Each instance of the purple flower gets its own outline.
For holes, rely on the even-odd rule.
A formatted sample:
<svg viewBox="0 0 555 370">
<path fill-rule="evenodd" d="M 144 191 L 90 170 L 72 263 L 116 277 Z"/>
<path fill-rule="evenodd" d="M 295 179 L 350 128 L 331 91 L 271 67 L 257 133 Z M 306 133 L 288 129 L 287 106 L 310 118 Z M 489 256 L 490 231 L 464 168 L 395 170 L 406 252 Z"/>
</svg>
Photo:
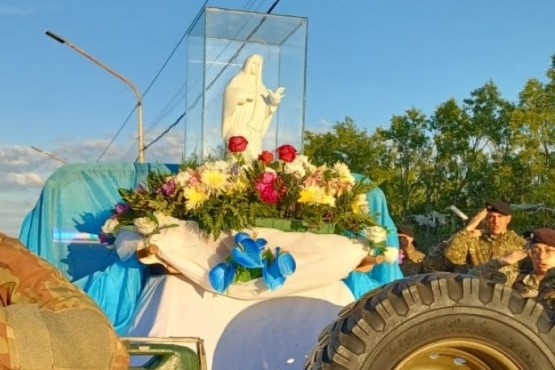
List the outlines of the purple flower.
<svg viewBox="0 0 555 370">
<path fill-rule="evenodd" d="M 100 243 L 111 245 L 115 242 L 115 239 L 113 235 L 104 233 L 105 232 L 101 232 L 99 235 L 99 239 Z"/>
<path fill-rule="evenodd" d="M 130 209 L 130 206 L 127 204 L 119 202 L 115 206 L 115 212 L 117 216 L 126 212 Z"/>
<path fill-rule="evenodd" d="M 164 195 L 165 196 L 170 196 L 170 197 L 174 195 L 176 187 L 174 178 L 171 178 L 159 188 L 156 191 L 156 193 L 160 194 L 160 193 Z"/>
<path fill-rule="evenodd" d="M 231 173 L 234 177 L 235 176 L 239 175 L 240 169 L 240 165 L 236 163 L 234 163 L 231 168 Z"/>
</svg>

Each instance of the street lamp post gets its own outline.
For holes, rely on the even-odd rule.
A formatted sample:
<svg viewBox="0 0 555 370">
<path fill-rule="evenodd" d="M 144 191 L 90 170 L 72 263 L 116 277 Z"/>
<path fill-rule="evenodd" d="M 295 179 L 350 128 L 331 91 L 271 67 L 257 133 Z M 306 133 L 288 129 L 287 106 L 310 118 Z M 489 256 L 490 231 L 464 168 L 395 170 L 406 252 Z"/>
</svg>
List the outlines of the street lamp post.
<svg viewBox="0 0 555 370">
<path fill-rule="evenodd" d="M 142 118 L 142 98 L 136 86 L 126 78 L 117 72 L 107 66 L 80 48 L 58 35 L 50 31 L 46 31 L 46 35 L 59 42 L 66 45 L 82 55 L 119 79 L 129 86 L 135 94 L 137 101 L 138 136 L 138 162 L 144 162 L 143 127 Z"/>
</svg>

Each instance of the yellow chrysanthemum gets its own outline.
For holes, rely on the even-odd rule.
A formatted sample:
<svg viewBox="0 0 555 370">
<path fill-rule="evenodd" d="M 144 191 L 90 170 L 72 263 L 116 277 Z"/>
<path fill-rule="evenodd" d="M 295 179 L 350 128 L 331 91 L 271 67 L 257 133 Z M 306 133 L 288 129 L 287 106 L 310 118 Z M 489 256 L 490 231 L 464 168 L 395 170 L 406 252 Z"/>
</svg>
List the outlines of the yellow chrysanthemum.
<svg viewBox="0 0 555 370">
<path fill-rule="evenodd" d="M 334 169 L 338 176 L 341 183 L 352 185 L 354 185 L 355 181 L 355 179 L 347 165 L 343 163 L 339 162 L 338 162 L 334 164 Z"/>
<path fill-rule="evenodd" d="M 321 200 L 321 202 L 320 204 L 328 205 L 332 207 L 335 207 L 336 203 L 335 205 L 336 198 L 331 195 L 326 194 Z"/>
<path fill-rule="evenodd" d="M 247 179 L 243 177 L 238 177 L 240 178 L 236 178 L 234 182 L 232 182 L 227 190 L 226 194 L 240 194 L 246 192 L 249 188 L 250 185 Z"/>
<path fill-rule="evenodd" d="M 312 204 L 328 205 L 334 207 L 335 205 L 335 198 L 332 196 L 326 193 L 324 189 L 318 186 L 310 186 L 305 188 L 300 191 L 300 195 L 298 201 L 299 203 Z"/>
<path fill-rule="evenodd" d="M 227 179 L 227 175 L 220 171 L 214 170 L 205 170 L 201 175 L 201 183 L 210 191 L 214 190 L 215 191 L 222 191 L 226 186 L 228 184 Z"/>
<path fill-rule="evenodd" d="M 208 194 L 201 189 L 196 187 L 192 187 L 184 190 L 184 194 L 187 200 L 186 205 L 186 209 L 189 210 L 197 209 L 199 207 L 208 199 Z"/>
<path fill-rule="evenodd" d="M 351 208 L 354 214 L 367 214 L 369 211 L 367 199 L 367 195 L 365 194 L 358 194 L 355 199 L 351 205 Z"/>
</svg>

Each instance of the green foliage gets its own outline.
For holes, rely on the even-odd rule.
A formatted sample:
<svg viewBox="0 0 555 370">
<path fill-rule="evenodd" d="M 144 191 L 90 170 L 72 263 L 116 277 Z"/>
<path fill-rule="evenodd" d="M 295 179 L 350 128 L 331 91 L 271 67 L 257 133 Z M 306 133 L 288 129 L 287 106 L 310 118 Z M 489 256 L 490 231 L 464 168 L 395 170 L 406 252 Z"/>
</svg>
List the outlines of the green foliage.
<svg viewBox="0 0 555 370">
<path fill-rule="evenodd" d="M 309 162 L 305 156 L 298 156 L 290 161 L 280 160 L 269 163 L 258 161 L 246 161 L 237 153 L 226 161 L 210 161 L 202 164 L 192 163 L 181 166 L 177 174 L 149 172 L 145 185 L 135 189 L 119 189 L 123 201 L 115 208 L 108 233 L 115 231 L 117 227 L 135 225 L 138 219 L 147 218 L 148 222 L 142 221 L 148 233 L 155 232 L 165 225 L 184 220 L 196 221 L 202 229 L 216 238 L 224 231 L 239 230 L 255 226 L 257 217 L 265 217 L 298 220 L 309 229 L 317 229 L 326 224 L 334 224 L 337 233 L 352 232 L 356 233 L 376 223 L 367 211 L 366 193 L 375 186 L 370 182 L 356 181 L 348 168 L 343 163 L 337 163 L 332 166 L 316 166 Z"/>
<path fill-rule="evenodd" d="M 376 187 L 376 183 L 375 183 L 362 179 L 357 181 L 356 181 L 351 192 L 345 192 L 337 197 L 334 221 L 336 225 L 336 233 L 343 234 L 350 232 L 359 233 L 368 226 L 372 226 L 377 225 L 374 219 L 369 215 L 368 210 L 364 207 L 368 207 L 366 196 L 362 202 L 364 205 L 361 211 L 354 211 L 353 204 L 357 204 L 357 196 L 360 194 L 366 194 Z"/>
<path fill-rule="evenodd" d="M 555 54 L 546 73 L 547 82 L 531 79 L 526 83 L 516 103 L 505 100 L 494 82 L 490 81 L 470 92 L 469 97 L 460 102 L 451 98 L 439 103 L 433 113 L 427 116 L 414 107 L 399 115 L 393 115 L 388 128 L 379 127 L 371 134 L 357 127 L 350 117 L 334 125 L 330 131 L 321 133 L 307 132 L 305 136 L 305 154 L 318 163 L 332 163 L 339 159 L 347 162 L 352 170 L 366 175 L 374 180 L 379 179 L 394 218 L 401 221 L 411 214 L 427 213 L 432 210 L 443 212 L 448 206 L 454 204 L 461 208 L 481 208 L 487 199 L 503 198 L 512 203 L 542 203 L 548 208 L 555 208 Z M 532 222 L 539 225 L 552 222 L 549 213 L 536 213 Z"/>
<path fill-rule="evenodd" d="M 548 208 L 540 204 L 539 205 L 533 206 L 527 209 L 517 210 L 513 213 L 511 223 L 511 228 L 521 233 L 527 231 L 531 231 L 536 228 L 541 227 L 546 227 L 555 228 L 555 208 Z"/>
<path fill-rule="evenodd" d="M 379 157 L 383 152 L 384 146 L 381 140 L 377 140 L 372 136 L 368 135 L 367 130 L 358 129 L 350 117 L 346 117 L 344 122 L 337 122 L 332 128 L 331 132 L 318 133 L 307 131 L 305 134 L 304 154 L 316 165 L 328 164 L 330 166 L 337 162 L 343 162 L 355 173 L 365 174 L 372 173 L 374 177 L 371 179 L 376 180 L 380 179 L 382 174 L 377 173 L 375 164 L 380 161 Z"/>
</svg>

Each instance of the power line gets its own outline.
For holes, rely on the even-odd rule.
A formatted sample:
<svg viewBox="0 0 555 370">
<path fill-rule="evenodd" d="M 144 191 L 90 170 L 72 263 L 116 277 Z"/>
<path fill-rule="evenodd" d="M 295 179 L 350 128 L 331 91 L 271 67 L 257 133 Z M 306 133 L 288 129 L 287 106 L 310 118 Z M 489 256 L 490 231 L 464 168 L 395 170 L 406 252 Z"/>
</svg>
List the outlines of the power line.
<svg viewBox="0 0 555 370">
<path fill-rule="evenodd" d="M 162 138 L 164 136 L 174 127 L 183 119 L 186 114 L 186 112 L 184 112 L 176 119 L 177 120 L 173 123 L 165 130 L 153 140 L 148 144 L 144 147 L 145 150 L 152 145 Z"/>
<path fill-rule="evenodd" d="M 232 62 L 236 59 L 247 44 L 245 40 L 237 49 L 232 56 L 228 58 L 227 62 L 216 74 L 216 75 L 208 85 L 206 86 L 205 91 L 209 90 L 217 81 L 224 72 L 228 69 Z M 250 33 L 246 36 L 246 40 L 249 40 L 262 26 L 266 20 L 265 16 L 259 22 Z M 202 97 L 202 93 L 200 93 L 193 102 L 193 103 L 188 106 L 188 108 L 194 108 L 198 104 Z M 272 6 L 269 9 L 266 14 L 272 11 L 280 0 L 276 0 Z M 220 55 L 223 53 L 223 49 L 220 53 Z M 242 26 L 245 27 L 246 23 Z M 228 41 L 228 45 L 231 43 Z"/>
<path fill-rule="evenodd" d="M 147 133 L 153 130 L 169 112 L 171 112 L 179 102 L 184 94 L 183 90 L 184 90 L 186 84 L 183 84 L 180 88 L 174 95 L 162 110 L 155 120 L 155 123 L 148 128 Z M 160 139 L 178 124 L 186 114 L 184 111 L 178 118 L 178 119 L 167 128 L 153 140 L 143 147 L 144 151 Z M 123 160 L 129 157 L 130 153 L 135 149 L 136 141 L 123 156 Z"/>
<path fill-rule="evenodd" d="M 150 131 L 154 128 L 171 112 L 175 109 L 175 107 L 183 101 L 186 95 L 186 83 L 183 83 L 179 88 L 175 94 L 171 97 L 169 101 L 160 112 L 154 119 L 152 124 L 148 127 L 148 131 Z"/>
<path fill-rule="evenodd" d="M 185 116 L 187 112 L 183 112 L 174 123 L 173 123 L 165 130 L 143 148 L 144 151 L 151 146 L 165 135 L 179 123 Z M 165 64 L 166 64 L 173 55 L 195 22 L 193 22 L 186 31 L 180 40 Z M 280 1 L 281 0 L 275 0 L 274 2 L 267 11 L 266 14 L 270 14 Z M 210 88 L 217 78 L 222 74 L 226 67 L 223 68 L 217 75 L 212 82 L 208 85 L 207 89 Z M 250 33 L 247 39 L 251 37 L 261 26 L 264 20 Z M 242 46 L 230 59 L 230 61 L 239 54 L 242 49 Z M 148 91 L 152 83 L 151 83 L 145 92 Z M 250 3 L 254 5 L 255 0 Z M 203 6 L 204 7 L 208 1 L 207 0 Z"/>
<path fill-rule="evenodd" d="M 268 8 L 267 14 L 270 14 L 273 10 L 278 4 L 280 1 L 281 0 L 276 0 L 269 9 Z"/>
<path fill-rule="evenodd" d="M 187 34 L 190 30 L 194 22 L 186 29 L 178 42 L 159 70 L 146 89 L 142 95 L 142 100 L 146 96 L 155 82 L 159 77 L 185 38 Z M 137 107 L 134 106 L 130 113 L 124 121 L 116 133 L 102 153 L 99 157 L 96 162 L 99 162 L 111 146 L 115 140 L 119 135 L 127 123 Z M 209 0 L 206 0 L 201 8 L 205 7 Z"/>
</svg>

